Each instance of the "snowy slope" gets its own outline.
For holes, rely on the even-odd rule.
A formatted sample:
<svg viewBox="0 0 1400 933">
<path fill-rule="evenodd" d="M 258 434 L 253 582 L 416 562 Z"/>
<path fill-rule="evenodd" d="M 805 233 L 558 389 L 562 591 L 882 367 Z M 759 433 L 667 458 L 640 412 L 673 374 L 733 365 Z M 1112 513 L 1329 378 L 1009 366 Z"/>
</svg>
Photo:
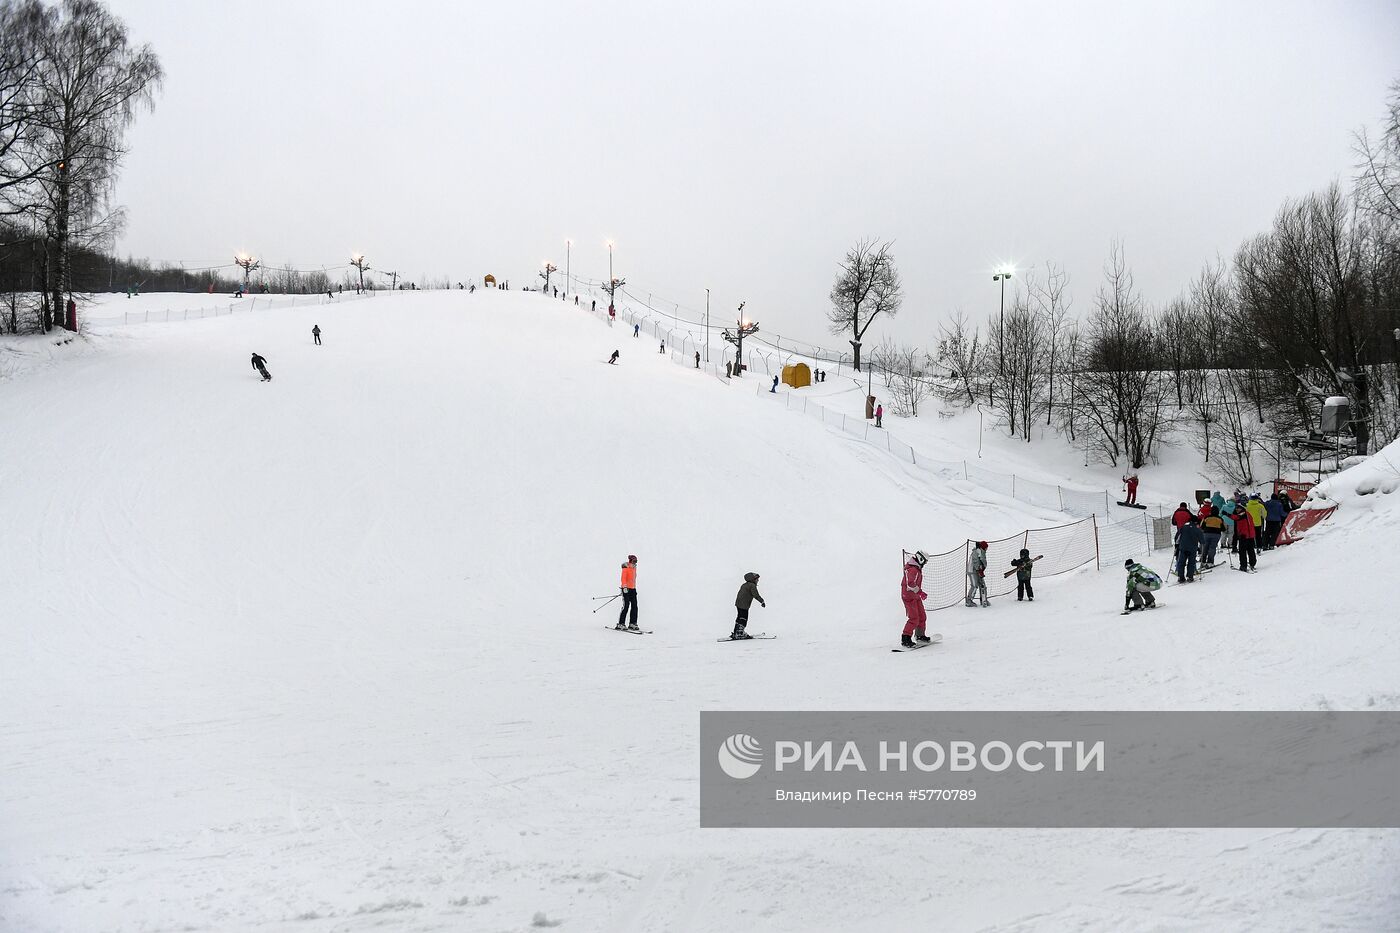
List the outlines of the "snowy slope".
<svg viewBox="0 0 1400 933">
<path fill-rule="evenodd" d="M 567 930 L 1222 929 L 1383 929 L 1397 914 L 1400 835 L 1380 832 L 702 831 L 696 827 L 699 709 L 1287 709 L 1397 707 L 1399 648 L 1377 609 L 1382 581 L 1340 587 L 1337 573 L 1367 550 L 1400 546 L 1394 508 L 1362 537 L 1333 533 L 1263 558 L 1258 576 L 1216 572 L 1202 584 L 1164 593 L 1165 611 L 1124 624 L 1119 574 L 1088 571 L 1037 583 L 1037 603 L 935 614 L 945 644 L 909 657 L 886 650 L 899 629 L 899 549 L 1003 535 L 1057 518 L 966 484 L 944 482 L 713 379 L 673 365 L 653 345 L 539 295 L 477 291 L 380 295 L 377 300 L 149 326 L 94 328 L 81 352 L 0 383 L 0 563 L 6 651 L 0 654 L 0 746 L 6 766 L 0 841 L 0 927 L 17 930 L 166 929 L 528 929 L 536 916 Z M 608 632 L 590 597 L 612 593 L 625 554 L 637 553 L 644 639 Z M 767 600 L 750 627 L 780 634 L 776 642 L 724 645 L 735 589 L 752 569 Z M 247 363 L 253 350 L 267 357 L 275 381 L 261 385 Z"/>
</svg>

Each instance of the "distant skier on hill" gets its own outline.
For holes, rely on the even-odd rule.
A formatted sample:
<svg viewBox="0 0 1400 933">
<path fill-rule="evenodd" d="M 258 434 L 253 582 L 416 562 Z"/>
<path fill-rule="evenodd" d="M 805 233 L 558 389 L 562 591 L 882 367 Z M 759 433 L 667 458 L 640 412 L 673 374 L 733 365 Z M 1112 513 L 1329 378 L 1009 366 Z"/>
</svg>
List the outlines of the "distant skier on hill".
<svg viewBox="0 0 1400 933">
<path fill-rule="evenodd" d="M 730 638 L 734 640 L 753 638 L 745 630 L 747 625 L 749 613 L 752 603 L 756 600 L 762 606 L 766 607 L 766 603 L 757 588 L 757 583 L 760 578 L 759 574 L 751 572 L 745 574 L 744 582 L 739 589 L 735 600 L 736 618 Z"/>
<path fill-rule="evenodd" d="M 974 597 L 980 596 L 980 606 L 985 608 L 990 606 L 987 587 L 985 581 L 985 572 L 987 565 L 987 557 L 986 553 L 988 546 L 987 541 L 977 541 L 971 553 L 969 559 L 967 572 L 968 588 L 965 605 L 969 607 L 977 607 L 978 603 L 974 601 Z"/>
<path fill-rule="evenodd" d="M 272 377 L 266 367 L 266 359 L 254 352 L 251 358 L 251 366 L 262 376 L 262 381 L 266 382 L 271 381 Z"/>
<path fill-rule="evenodd" d="M 923 604 L 927 594 L 922 590 L 923 568 L 928 560 L 924 551 L 917 551 L 906 560 L 903 573 L 901 597 L 906 614 L 906 620 L 900 644 L 905 648 L 914 647 L 914 638 L 926 643 L 931 640 L 926 633 L 927 614 Z"/>
<path fill-rule="evenodd" d="M 639 333 L 640 327 L 639 323 L 634 323 L 634 338 L 639 338 Z"/>
<path fill-rule="evenodd" d="M 609 364 L 616 364 L 620 355 L 620 350 L 614 350 L 611 355 L 608 361 Z"/>
<path fill-rule="evenodd" d="M 312 332 L 314 344 L 318 346 L 322 344 L 321 337 L 321 330 L 318 324 L 313 326 Z"/>
</svg>

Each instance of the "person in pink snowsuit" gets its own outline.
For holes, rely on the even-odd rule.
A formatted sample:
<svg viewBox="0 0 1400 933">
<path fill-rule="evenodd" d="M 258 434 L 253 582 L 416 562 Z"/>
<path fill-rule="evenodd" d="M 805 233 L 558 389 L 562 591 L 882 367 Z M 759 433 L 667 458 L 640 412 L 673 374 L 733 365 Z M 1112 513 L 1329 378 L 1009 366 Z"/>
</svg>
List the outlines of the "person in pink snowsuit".
<svg viewBox="0 0 1400 933">
<path fill-rule="evenodd" d="M 907 618 L 900 643 L 905 647 L 914 647 L 914 636 L 921 642 L 929 642 L 930 638 L 926 634 L 926 611 L 923 605 L 926 595 L 922 589 L 922 570 L 928 558 L 924 551 L 917 551 L 906 560 L 903 574 L 901 595 Z"/>
</svg>

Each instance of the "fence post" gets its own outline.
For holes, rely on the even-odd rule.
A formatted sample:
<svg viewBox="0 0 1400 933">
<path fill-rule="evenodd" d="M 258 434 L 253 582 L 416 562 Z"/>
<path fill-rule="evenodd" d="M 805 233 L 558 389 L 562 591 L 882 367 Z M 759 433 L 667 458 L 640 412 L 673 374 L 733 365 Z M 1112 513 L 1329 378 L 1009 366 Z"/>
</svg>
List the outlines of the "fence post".
<svg viewBox="0 0 1400 933">
<path fill-rule="evenodd" d="M 969 479 L 968 469 L 966 460 L 964 460 L 964 476 L 965 480 Z"/>
<path fill-rule="evenodd" d="M 1014 473 L 1011 476 L 1011 495 L 1013 499 L 1016 498 L 1016 477 Z"/>
<path fill-rule="evenodd" d="M 1099 538 L 1097 528 L 1096 516 L 1091 514 L 1090 519 L 1094 534 L 1096 569 L 1101 570 L 1100 549 Z"/>
<path fill-rule="evenodd" d="M 1149 516 L 1144 515 L 1145 530 L 1147 541 L 1147 553 L 1150 554 L 1154 552 L 1155 546 L 1153 521 Z"/>
<path fill-rule="evenodd" d="M 1057 486 L 1056 485 L 1057 492 L 1057 496 L 1059 500 L 1060 511 L 1064 512 L 1065 511 L 1062 487 Z"/>
</svg>

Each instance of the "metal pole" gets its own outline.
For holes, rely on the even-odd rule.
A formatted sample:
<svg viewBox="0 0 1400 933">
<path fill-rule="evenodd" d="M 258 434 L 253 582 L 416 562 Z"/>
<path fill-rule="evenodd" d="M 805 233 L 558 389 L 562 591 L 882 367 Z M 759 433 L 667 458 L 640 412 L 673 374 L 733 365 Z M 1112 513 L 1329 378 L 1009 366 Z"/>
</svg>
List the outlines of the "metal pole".
<svg viewBox="0 0 1400 933">
<path fill-rule="evenodd" d="M 710 302 L 710 289 L 706 288 L 706 293 L 705 332 L 705 362 L 709 362 L 708 354 L 709 344 L 708 330 L 709 326 Z"/>
<path fill-rule="evenodd" d="M 566 239 L 566 296 L 571 287 L 571 241 Z"/>
</svg>

